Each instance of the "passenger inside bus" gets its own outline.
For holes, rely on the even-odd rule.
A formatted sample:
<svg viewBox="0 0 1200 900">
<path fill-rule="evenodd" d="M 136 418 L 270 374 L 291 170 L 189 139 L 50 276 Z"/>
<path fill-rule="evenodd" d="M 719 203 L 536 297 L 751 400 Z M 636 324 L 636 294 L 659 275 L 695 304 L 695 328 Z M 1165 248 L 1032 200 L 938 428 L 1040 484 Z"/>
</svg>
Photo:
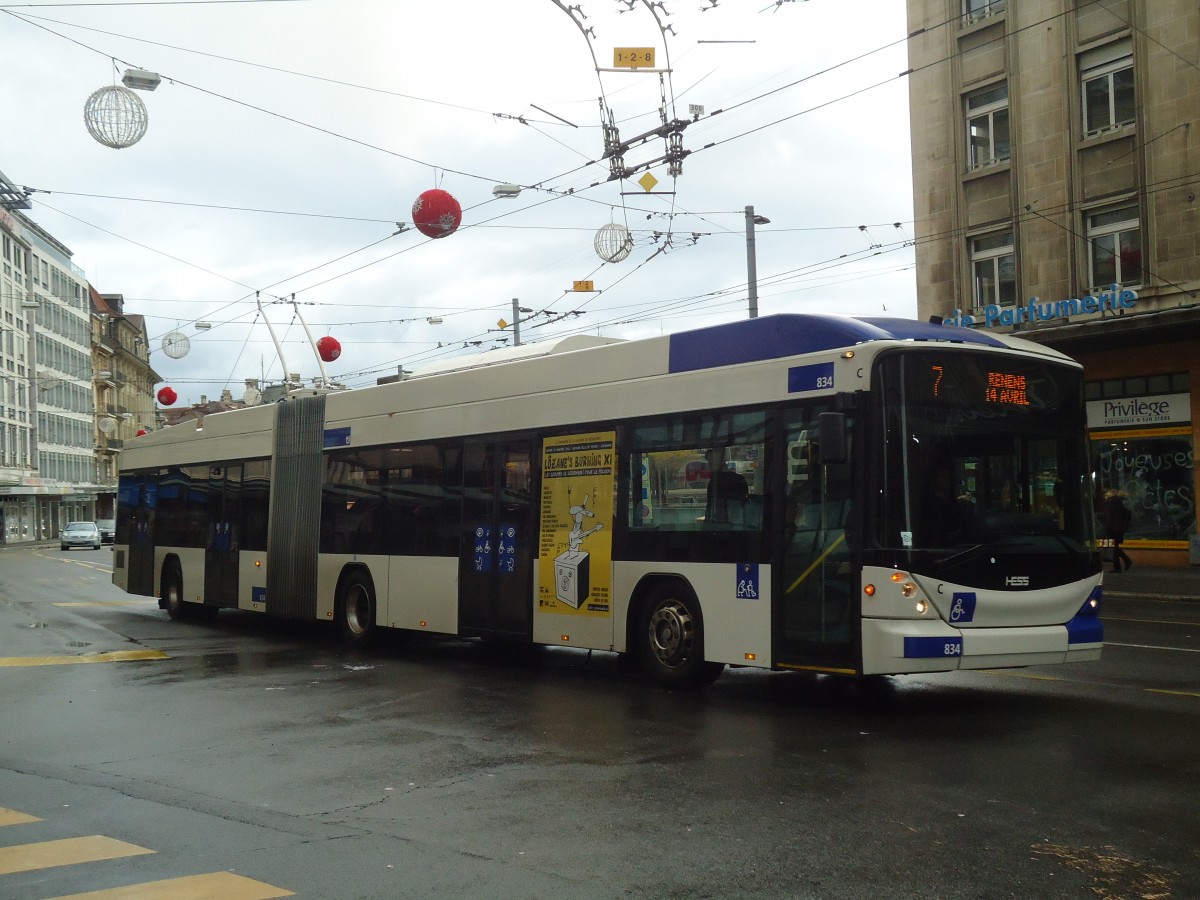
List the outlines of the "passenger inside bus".
<svg viewBox="0 0 1200 900">
<path fill-rule="evenodd" d="M 944 547 L 963 542 L 971 531 L 974 515 L 973 504 L 962 498 L 956 490 L 956 482 L 952 463 L 946 462 L 934 465 L 929 477 L 928 490 L 922 506 L 921 522 L 922 526 L 918 535 L 921 546 Z"/>
<path fill-rule="evenodd" d="M 749 499 L 749 490 L 746 478 L 737 472 L 717 467 L 712 473 L 707 488 L 706 513 L 706 521 L 714 523 L 746 524 L 746 510 Z"/>
</svg>

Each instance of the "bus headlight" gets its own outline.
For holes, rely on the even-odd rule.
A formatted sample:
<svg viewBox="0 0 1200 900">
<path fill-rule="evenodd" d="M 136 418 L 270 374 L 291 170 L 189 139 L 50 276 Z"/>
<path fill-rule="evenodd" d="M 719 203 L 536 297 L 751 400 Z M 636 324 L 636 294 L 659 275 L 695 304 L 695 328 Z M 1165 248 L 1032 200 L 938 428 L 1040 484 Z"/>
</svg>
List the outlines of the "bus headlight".
<svg viewBox="0 0 1200 900">
<path fill-rule="evenodd" d="M 923 615 L 925 614 L 928 608 L 928 602 L 923 598 L 916 602 L 915 607 L 918 614 Z"/>
</svg>

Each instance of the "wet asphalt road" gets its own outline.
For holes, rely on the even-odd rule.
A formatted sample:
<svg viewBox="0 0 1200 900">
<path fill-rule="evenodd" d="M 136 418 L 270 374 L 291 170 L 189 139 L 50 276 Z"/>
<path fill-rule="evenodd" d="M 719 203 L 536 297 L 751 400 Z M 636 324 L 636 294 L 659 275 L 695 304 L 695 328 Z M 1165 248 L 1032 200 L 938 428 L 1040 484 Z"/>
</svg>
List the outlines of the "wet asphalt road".
<svg viewBox="0 0 1200 900">
<path fill-rule="evenodd" d="M 458 640 L 388 641 L 368 655 L 347 652 L 330 630 L 224 611 L 213 624 L 172 623 L 149 599 L 127 597 L 108 584 L 109 550 L 63 554 L 57 548 L 0 552 L 0 806 L 41 820 L 0 826 L 0 897 L 28 900 L 228 871 L 257 883 L 311 898 L 476 897 L 1183 898 L 1200 896 L 1200 605 L 1147 598 L 1109 602 L 1105 660 L 1080 666 L 895 679 L 868 687 L 785 673 L 729 671 L 705 693 L 669 693 L 624 670 L 615 655 L 558 649 L 509 653 Z M 13 848 L 96 834 L 154 852 L 6 873 L 4 853 Z M 165 652 L 167 658 L 82 665 L 15 665 L 12 660 L 129 650 Z"/>
</svg>

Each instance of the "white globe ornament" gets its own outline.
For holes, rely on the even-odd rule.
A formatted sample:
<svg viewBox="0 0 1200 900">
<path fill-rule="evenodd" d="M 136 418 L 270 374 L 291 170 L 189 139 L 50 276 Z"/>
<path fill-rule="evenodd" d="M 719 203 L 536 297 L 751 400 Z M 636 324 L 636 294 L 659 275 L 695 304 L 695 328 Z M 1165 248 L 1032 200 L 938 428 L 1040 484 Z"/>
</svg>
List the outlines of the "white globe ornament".
<svg viewBox="0 0 1200 900">
<path fill-rule="evenodd" d="M 596 234 L 594 244 L 596 252 L 600 259 L 606 262 L 617 263 L 626 259 L 630 254 L 633 248 L 633 240 L 628 230 L 622 225 L 611 223 L 600 228 Z"/>
<path fill-rule="evenodd" d="M 127 148 L 137 143 L 147 131 L 148 115 L 145 105 L 138 95 L 128 88 L 118 85 L 110 85 L 96 90 L 85 103 L 84 116 L 88 131 L 95 140 L 106 146 L 117 149 Z"/>
<path fill-rule="evenodd" d="M 190 349 L 190 341 L 188 337 L 180 332 L 174 331 L 167 334 L 162 338 L 161 347 L 164 354 L 173 359 L 179 359 L 187 355 Z"/>
</svg>

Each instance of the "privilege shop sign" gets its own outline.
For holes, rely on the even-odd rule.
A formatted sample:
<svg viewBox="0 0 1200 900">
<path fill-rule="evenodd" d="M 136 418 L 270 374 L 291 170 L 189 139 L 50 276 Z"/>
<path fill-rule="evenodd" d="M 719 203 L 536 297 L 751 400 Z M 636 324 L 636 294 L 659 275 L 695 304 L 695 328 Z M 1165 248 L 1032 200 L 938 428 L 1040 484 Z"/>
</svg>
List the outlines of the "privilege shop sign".
<svg viewBox="0 0 1200 900">
<path fill-rule="evenodd" d="M 1170 394 L 1089 401 L 1087 405 L 1088 429 L 1104 429 L 1137 426 L 1171 425 L 1190 422 L 1190 393 L 1185 393 Z"/>
<path fill-rule="evenodd" d="M 1134 289 L 1123 289 L 1114 282 L 1109 290 L 1081 297 L 1042 303 L 1038 297 L 1033 297 L 1023 306 L 1002 306 L 990 303 L 977 315 L 964 314 L 961 310 L 955 309 L 951 318 L 945 320 L 951 324 L 963 326 L 983 325 L 988 328 L 1015 325 L 1097 314 L 1107 311 L 1115 312 L 1133 308 L 1140 297 Z"/>
</svg>

